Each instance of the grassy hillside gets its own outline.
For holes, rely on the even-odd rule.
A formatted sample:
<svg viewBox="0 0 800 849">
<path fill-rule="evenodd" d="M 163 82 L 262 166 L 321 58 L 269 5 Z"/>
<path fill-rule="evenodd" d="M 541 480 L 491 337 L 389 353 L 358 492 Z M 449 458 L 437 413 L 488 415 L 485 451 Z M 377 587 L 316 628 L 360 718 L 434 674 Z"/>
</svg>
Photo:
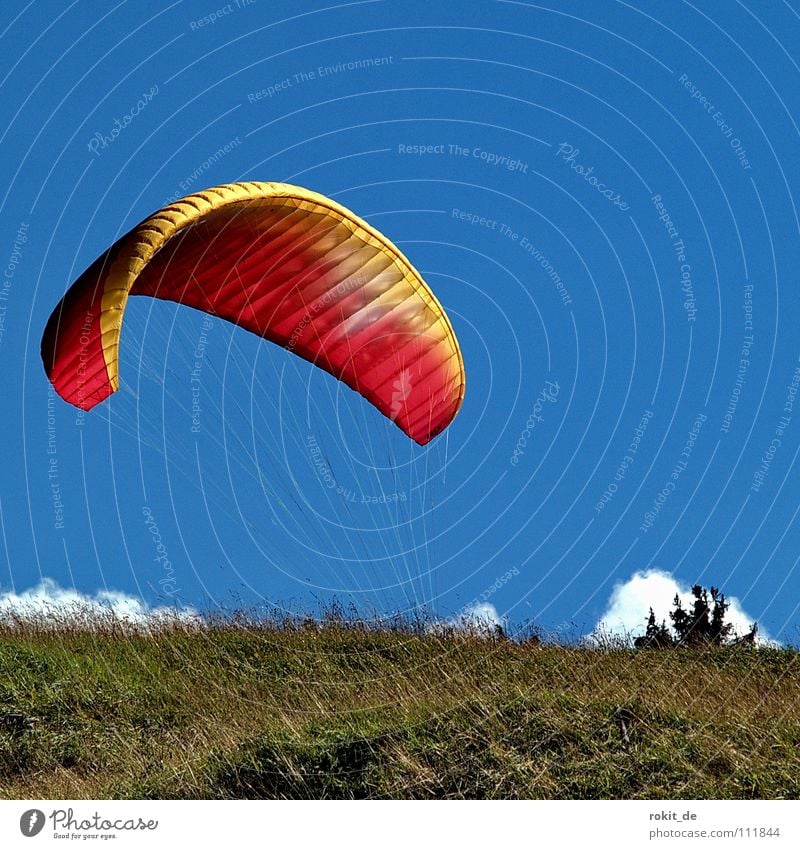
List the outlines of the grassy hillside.
<svg viewBox="0 0 800 849">
<path fill-rule="evenodd" d="M 201 630 L 168 625 L 152 633 L 127 633 L 112 623 L 94 632 L 63 626 L 54 631 L 26 625 L 0 628 L 0 797 L 60 797 L 259 798 L 287 797 L 772 798 L 800 796 L 800 667 L 797 653 L 783 650 L 640 651 L 520 644 L 450 632 L 422 633 L 406 628 L 376 630 L 333 622 L 326 625 L 222 626 Z"/>
</svg>

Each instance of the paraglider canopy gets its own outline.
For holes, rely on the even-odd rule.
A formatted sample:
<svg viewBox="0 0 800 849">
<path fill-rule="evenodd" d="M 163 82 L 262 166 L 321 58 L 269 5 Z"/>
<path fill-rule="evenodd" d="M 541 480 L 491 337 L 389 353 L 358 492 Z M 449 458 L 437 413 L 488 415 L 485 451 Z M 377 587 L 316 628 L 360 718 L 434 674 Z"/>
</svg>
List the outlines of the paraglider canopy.
<svg viewBox="0 0 800 849">
<path fill-rule="evenodd" d="M 183 304 L 222 318 L 280 345 L 332 374 L 364 397 L 422 446 L 453 422 L 464 398 L 465 378 L 461 352 L 450 321 L 431 290 L 403 254 L 386 237 L 337 202 L 304 188 L 278 183 L 247 182 L 223 185 L 188 196 L 149 216 L 106 251 L 73 284 L 50 317 L 42 341 L 42 354 L 47 375 L 62 398 L 87 411 L 119 389 L 119 344 L 128 295 L 146 295 Z"/>
</svg>

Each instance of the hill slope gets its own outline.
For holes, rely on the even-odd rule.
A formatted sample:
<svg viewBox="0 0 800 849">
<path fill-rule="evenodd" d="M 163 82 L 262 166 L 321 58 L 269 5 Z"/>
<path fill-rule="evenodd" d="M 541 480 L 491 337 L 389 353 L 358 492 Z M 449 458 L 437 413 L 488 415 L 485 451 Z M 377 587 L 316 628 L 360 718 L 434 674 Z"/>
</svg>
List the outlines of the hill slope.
<svg viewBox="0 0 800 849">
<path fill-rule="evenodd" d="M 20 628 L 0 632 L 0 796 L 7 798 L 272 798 L 276 797 L 527 798 L 775 798 L 800 796 L 800 669 L 797 652 L 773 650 L 659 651 L 595 650 L 483 639 L 454 632 L 419 634 L 333 625 L 329 626 L 166 628 L 150 634 L 126 634 L 112 627 L 99 634 L 64 627 L 55 632 Z"/>
</svg>

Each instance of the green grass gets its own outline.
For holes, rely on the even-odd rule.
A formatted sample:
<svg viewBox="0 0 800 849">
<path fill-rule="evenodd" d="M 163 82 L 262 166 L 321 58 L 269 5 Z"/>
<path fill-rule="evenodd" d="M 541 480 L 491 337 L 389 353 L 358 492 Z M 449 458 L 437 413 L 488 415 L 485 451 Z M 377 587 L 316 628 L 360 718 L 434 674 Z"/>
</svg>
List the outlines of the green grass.
<svg viewBox="0 0 800 849">
<path fill-rule="evenodd" d="M 56 629 L 18 624 L 0 629 L 0 798 L 795 798 L 800 797 L 800 666 L 797 652 L 785 650 L 632 651 L 492 640 L 451 630 L 432 633 L 411 627 L 372 628 L 331 620 L 323 626 L 306 623 L 216 625 L 203 629 L 166 625 L 148 634 L 114 626 L 90 630 L 57 624 Z"/>
</svg>

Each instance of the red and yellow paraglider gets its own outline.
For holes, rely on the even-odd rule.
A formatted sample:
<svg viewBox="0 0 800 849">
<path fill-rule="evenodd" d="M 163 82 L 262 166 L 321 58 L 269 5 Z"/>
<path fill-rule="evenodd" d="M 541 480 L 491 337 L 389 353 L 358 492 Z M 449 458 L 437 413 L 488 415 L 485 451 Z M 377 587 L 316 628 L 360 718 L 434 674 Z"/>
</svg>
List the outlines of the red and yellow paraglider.
<svg viewBox="0 0 800 849">
<path fill-rule="evenodd" d="M 188 196 L 146 218 L 98 258 L 70 288 L 49 319 L 42 341 L 42 355 L 48 376 L 62 398 L 87 411 L 119 389 L 119 344 L 128 295 L 146 295 L 187 305 L 222 318 L 278 344 L 331 373 L 363 396 L 419 444 L 426 444 L 454 420 L 464 397 L 465 377 L 460 348 L 447 315 L 418 272 L 387 238 L 337 202 L 306 189 L 282 183 L 245 182 L 223 185 Z"/>
</svg>

